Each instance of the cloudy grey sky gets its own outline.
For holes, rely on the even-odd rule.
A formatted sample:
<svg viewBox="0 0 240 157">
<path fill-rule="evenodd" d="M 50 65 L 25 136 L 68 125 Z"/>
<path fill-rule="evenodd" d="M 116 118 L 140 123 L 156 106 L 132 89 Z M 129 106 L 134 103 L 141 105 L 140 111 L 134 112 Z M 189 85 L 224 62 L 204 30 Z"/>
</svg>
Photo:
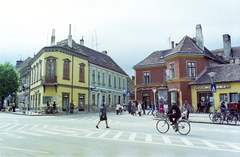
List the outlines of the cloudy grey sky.
<svg viewBox="0 0 240 157">
<path fill-rule="evenodd" d="M 186 34 L 191 37 L 195 36 L 195 28 L 197 24 L 201 24 L 203 29 L 204 45 L 211 50 L 223 47 L 222 34 L 228 34 L 231 36 L 232 46 L 240 46 L 240 20 L 239 13 L 240 1 L 236 0 L 8 0 L 1 3 L 0 10 L 0 63 L 8 61 L 15 65 L 17 59 L 24 59 L 37 53 L 45 46 L 50 46 L 51 32 L 54 27 L 57 42 L 58 41 L 68 38 L 69 24 L 72 24 L 72 32 L 73 38 L 77 43 L 83 37 L 85 42 L 85 46 L 99 51 L 106 50 L 119 66 L 131 77 L 134 73 L 132 67 L 156 50 L 162 50 L 169 49 L 169 41 L 179 42 Z"/>
</svg>

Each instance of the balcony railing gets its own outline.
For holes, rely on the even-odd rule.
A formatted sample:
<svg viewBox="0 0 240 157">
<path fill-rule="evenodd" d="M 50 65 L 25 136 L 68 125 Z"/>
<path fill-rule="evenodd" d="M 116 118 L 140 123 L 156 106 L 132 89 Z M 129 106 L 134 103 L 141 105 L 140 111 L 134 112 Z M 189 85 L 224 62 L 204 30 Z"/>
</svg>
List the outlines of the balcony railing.
<svg viewBox="0 0 240 157">
<path fill-rule="evenodd" d="M 57 76 L 50 76 L 52 77 L 47 76 L 43 76 L 42 79 L 42 84 L 47 84 L 51 85 L 52 84 L 57 83 Z"/>
</svg>

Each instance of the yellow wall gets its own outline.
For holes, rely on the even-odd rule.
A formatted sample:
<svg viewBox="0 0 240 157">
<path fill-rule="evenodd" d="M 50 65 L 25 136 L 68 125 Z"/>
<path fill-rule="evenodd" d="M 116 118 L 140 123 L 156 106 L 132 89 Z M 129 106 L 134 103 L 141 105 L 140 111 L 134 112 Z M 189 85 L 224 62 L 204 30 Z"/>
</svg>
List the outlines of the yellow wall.
<svg viewBox="0 0 240 157">
<path fill-rule="evenodd" d="M 220 106 L 220 94 L 224 94 L 224 93 L 228 94 L 228 98 L 229 97 L 229 93 L 240 93 L 240 82 L 228 82 L 224 83 L 216 83 L 216 86 L 219 86 L 230 85 L 230 88 L 217 88 L 215 93 L 214 94 L 214 99 L 215 109 L 218 109 Z M 205 87 L 209 86 L 210 87 L 210 85 L 211 84 L 203 84 L 201 85 L 191 85 L 192 104 L 194 107 L 194 111 L 196 111 L 197 107 L 198 100 L 197 97 L 197 92 L 210 92 L 210 88 L 208 89 L 204 90 L 196 90 L 196 87 Z M 212 106 L 211 109 L 212 111 Z"/>
<path fill-rule="evenodd" d="M 61 52 L 52 51 L 50 52 L 44 52 L 36 59 L 34 63 L 31 64 L 31 68 L 32 68 L 37 65 L 40 61 L 41 59 L 42 63 L 42 77 L 46 77 L 46 58 L 51 56 L 57 58 L 56 65 L 57 86 L 55 87 L 54 85 L 45 87 L 45 93 L 40 79 L 36 82 L 32 84 L 31 85 L 31 89 L 30 96 L 33 95 L 37 95 L 35 94 L 41 93 L 41 98 L 40 106 L 46 106 L 46 104 L 42 104 L 43 99 L 42 98 L 44 96 L 53 96 L 57 97 L 57 105 L 60 106 L 62 105 L 62 93 L 70 93 L 69 97 L 69 101 L 73 100 L 73 101 L 77 106 L 78 104 L 78 94 L 82 94 L 85 95 L 85 105 L 89 104 L 88 103 L 88 61 L 84 59 L 73 56 L 72 55 Z M 63 77 L 63 60 L 65 59 L 69 59 L 70 61 L 70 79 L 68 80 L 62 79 Z M 85 82 L 79 82 L 79 64 L 81 63 L 85 64 Z M 74 78 L 74 80 L 72 83 L 72 78 Z M 73 67 L 73 71 L 72 73 L 72 69 Z"/>
</svg>

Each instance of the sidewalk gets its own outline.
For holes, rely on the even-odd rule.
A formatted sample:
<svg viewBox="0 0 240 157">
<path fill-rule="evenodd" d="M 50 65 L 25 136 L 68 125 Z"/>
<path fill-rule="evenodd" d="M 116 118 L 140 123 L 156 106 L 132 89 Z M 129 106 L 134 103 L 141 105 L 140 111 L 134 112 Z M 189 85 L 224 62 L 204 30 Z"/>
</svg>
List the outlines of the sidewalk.
<svg viewBox="0 0 240 157">
<path fill-rule="evenodd" d="M 29 111 L 22 112 L 21 110 L 17 108 L 15 111 L 15 112 L 4 110 L 6 111 L 2 111 L 2 113 L 6 113 L 19 115 L 34 116 L 56 116 L 65 115 L 69 115 L 70 113 L 63 112 L 54 114 L 46 114 L 36 110 L 36 111 L 31 110 Z M 79 112 L 74 112 L 73 114 L 87 113 L 87 111 L 77 111 Z"/>
</svg>

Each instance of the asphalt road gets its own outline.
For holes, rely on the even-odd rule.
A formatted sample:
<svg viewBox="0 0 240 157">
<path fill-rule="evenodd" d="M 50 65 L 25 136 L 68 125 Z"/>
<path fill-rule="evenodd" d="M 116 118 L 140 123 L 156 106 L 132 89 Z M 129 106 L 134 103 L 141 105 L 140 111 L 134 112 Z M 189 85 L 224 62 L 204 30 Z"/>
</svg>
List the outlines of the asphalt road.
<svg viewBox="0 0 240 157">
<path fill-rule="evenodd" d="M 200 116 L 198 115 L 190 115 L 191 125 L 191 132 L 185 136 L 175 132 L 172 128 L 165 134 L 160 134 L 155 127 L 157 120 L 153 120 L 152 115 L 132 116 L 124 112 L 123 115 L 117 115 L 113 112 L 108 114 L 109 124 L 110 128 L 107 129 L 104 122 L 101 122 L 97 130 L 95 126 L 99 119 L 97 113 L 86 113 L 70 115 L 52 116 L 28 116 L 5 113 L 0 113 L 0 157 L 26 157 L 30 156 L 37 157 L 75 157 L 84 156 L 123 157 L 128 156 L 139 157 L 154 157 L 158 156 L 169 157 L 179 156 L 190 157 L 216 156 L 220 157 L 239 156 L 240 152 L 240 127 L 229 125 L 217 125 L 208 123 L 207 115 Z M 195 123 L 198 121 L 207 123 Z"/>
</svg>

